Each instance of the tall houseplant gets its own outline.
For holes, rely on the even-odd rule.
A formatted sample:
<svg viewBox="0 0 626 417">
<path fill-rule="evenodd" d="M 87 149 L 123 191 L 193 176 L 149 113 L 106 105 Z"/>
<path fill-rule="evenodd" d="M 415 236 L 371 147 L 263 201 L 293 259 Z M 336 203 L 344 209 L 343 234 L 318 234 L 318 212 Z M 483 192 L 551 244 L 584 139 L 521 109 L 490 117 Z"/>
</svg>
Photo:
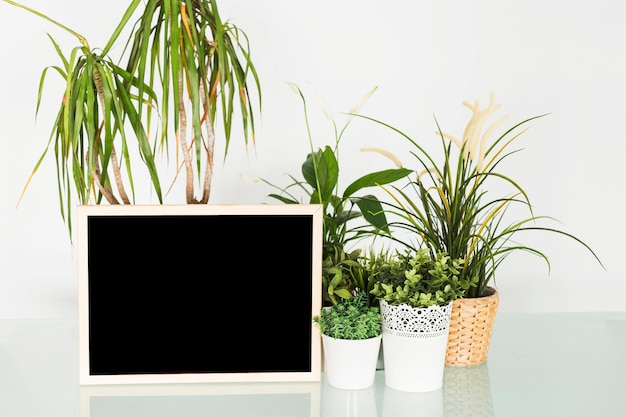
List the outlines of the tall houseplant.
<svg viewBox="0 0 626 417">
<path fill-rule="evenodd" d="M 65 85 L 48 144 L 34 168 L 34 175 L 50 149 L 55 154 L 61 213 L 71 230 L 71 211 L 76 197 L 80 204 L 99 203 L 104 200 L 111 204 L 132 204 L 135 197 L 135 177 L 139 172 L 137 164 L 147 173 L 158 202 L 163 203 L 164 193 L 157 155 L 175 156 L 176 170 L 183 169 L 186 177 L 185 198 L 186 203 L 207 203 L 210 195 L 217 121 L 222 124 L 227 153 L 234 121 L 235 105 L 239 105 L 244 141 L 254 138 L 255 111 L 261 107 L 261 90 L 245 33 L 233 24 L 223 21 L 219 14 L 216 0 L 131 0 L 103 49 L 93 48 L 85 37 L 44 14 L 12 0 L 3 1 L 33 13 L 76 37 L 80 44 L 66 54 L 51 35 L 51 41 L 61 61 L 61 65 L 48 67 L 42 73 L 37 104 L 38 112 L 48 69 L 52 69 L 63 78 Z M 122 56 L 115 58 L 110 55 L 123 33 L 129 33 Z"/>
<path fill-rule="evenodd" d="M 385 187 L 391 199 L 385 211 L 393 217 L 390 227 L 408 232 L 409 239 L 402 240 L 403 244 L 413 248 L 416 240 L 433 254 L 446 251 L 452 258 L 464 259 L 460 277 L 476 282 L 476 286 L 469 289 L 463 299 L 456 302 L 450 339 L 458 353 L 450 352 L 449 364 L 464 365 L 480 363 L 486 361 L 498 294 L 493 285 L 498 267 L 511 252 L 523 251 L 538 255 L 550 267 L 549 259 L 541 250 L 521 244 L 512 239 L 523 233 L 548 232 L 564 236 L 580 244 L 600 262 L 595 252 L 583 241 L 570 233 L 542 224 L 553 219 L 535 215 L 528 195 L 518 182 L 500 171 L 502 162 L 518 151 L 509 148 L 525 131 L 528 124 L 542 115 L 524 120 L 507 129 L 490 144 L 490 137 L 505 120 L 506 116 L 486 125 L 499 107 L 492 93 L 489 105 L 482 109 L 479 102 L 463 104 L 473 112 L 461 139 L 445 133 L 437 126 L 444 158 L 439 162 L 416 140 L 392 126 L 378 120 L 363 116 L 394 131 L 407 140 L 413 147 L 412 154 L 416 161 L 415 175 L 405 187 Z M 489 297 L 486 307 L 491 310 L 486 316 L 491 322 L 474 324 L 475 317 L 459 313 L 462 302 L 478 303 Z M 518 219 L 510 219 L 507 213 L 513 207 L 525 210 L 528 215 Z M 504 194 L 494 194 L 494 182 L 510 187 Z M 479 328 L 488 341 L 479 341 L 471 331 Z M 466 323 L 454 324 L 454 318 L 469 317 Z M 464 336 L 454 332 L 467 331 L 467 345 L 463 340 Z M 478 356 L 471 351 L 478 348 Z"/>
<path fill-rule="evenodd" d="M 345 132 L 353 118 L 350 114 L 345 124 L 339 129 L 335 120 L 331 118 L 335 134 L 333 146 L 327 145 L 315 149 L 309 122 L 307 103 L 304 95 L 298 85 L 292 84 L 292 88 L 300 97 L 302 101 L 310 151 L 301 167 L 302 180 L 290 175 L 292 183 L 284 187 L 277 186 L 266 180 L 262 180 L 280 192 L 268 195 L 272 198 L 287 204 L 299 204 L 303 202 L 322 205 L 324 214 L 323 233 L 323 251 L 322 292 L 324 304 L 329 305 L 351 298 L 357 288 L 369 295 L 371 287 L 359 261 L 361 249 L 350 250 L 350 245 L 364 236 L 389 233 L 388 222 L 381 203 L 377 197 L 371 194 L 360 196 L 356 194 L 366 188 L 392 183 L 410 174 L 411 170 L 400 167 L 367 173 L 340 190 L 339 146 Z M 366 94 L 352 112 L 353 114 L 373 93 L 375 89 Z M 301 192 L 305 194 L 304 201 L 300 196 Z"/>
</svg>

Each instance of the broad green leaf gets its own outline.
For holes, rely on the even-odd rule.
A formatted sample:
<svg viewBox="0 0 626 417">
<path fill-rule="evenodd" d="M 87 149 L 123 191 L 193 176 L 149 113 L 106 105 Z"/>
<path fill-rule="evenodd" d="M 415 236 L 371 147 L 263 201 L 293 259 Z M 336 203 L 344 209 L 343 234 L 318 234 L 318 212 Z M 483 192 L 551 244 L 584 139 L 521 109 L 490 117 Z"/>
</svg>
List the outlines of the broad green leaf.
<svg viewBox="0 0 626 417">
<path fill-rule="evenodd" d="M 383 231 L 388 234 L 390 233 L 389 227 L 383 206 L 378 198 L 372 195 L 367 195 L 363 197 L 356 199 L 356 203 L 358 206 L 362 215 L 367 221 L 378 229 Z"/>
<path fill-rule="evenodd" d="M 347 299 L 345 300 L 352 298 L 352 293 L 346 289 L 344 288 L 339 288 L 341 289 L 337 289 L 334 291 L 334 295 L 336 295 L 342 298 L 343 299 Z"/>
<path fill-rule="evenodd" d="M 351 197 L 355 193 L 364 188 L 388 184 L 394 182 L 407 176 L 413 172 L 412 170 L 404 168 L 399 168 L 397 169 L 389 169 L 368 174 L 361 177 L 349 185 L 344 191 L 343 196 L 345 198 Z"/>
<path fill-rule="evenodd" d="M 338 181 L 339 171 L 338 163 L 334 153 L 328 145 L 313 154 L 309 154 L 306 160 L 302 166 L 302 174 L 307 183 L 318 192 L 320 203 L 327 204 L 330 200 Z"/>
</svg>

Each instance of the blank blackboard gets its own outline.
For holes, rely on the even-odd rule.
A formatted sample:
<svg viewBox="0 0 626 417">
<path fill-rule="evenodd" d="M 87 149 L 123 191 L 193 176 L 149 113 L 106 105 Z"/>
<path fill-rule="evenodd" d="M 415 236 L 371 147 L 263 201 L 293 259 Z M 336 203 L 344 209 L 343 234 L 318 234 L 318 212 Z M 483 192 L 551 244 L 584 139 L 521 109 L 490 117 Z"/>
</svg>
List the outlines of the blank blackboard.
<svg viewBox="0 0 626 417">
<path fill-rule="evenodd" d="M 79 309 L 81 384 L 258 381 L 311 381 L 320 379 L 320 357 L 319 335 L 311 319 L 321 308 L 321 207 L 316 205 L 188 205 L 182 206 L 81 206 L 78 211 Z"/>
</svg>

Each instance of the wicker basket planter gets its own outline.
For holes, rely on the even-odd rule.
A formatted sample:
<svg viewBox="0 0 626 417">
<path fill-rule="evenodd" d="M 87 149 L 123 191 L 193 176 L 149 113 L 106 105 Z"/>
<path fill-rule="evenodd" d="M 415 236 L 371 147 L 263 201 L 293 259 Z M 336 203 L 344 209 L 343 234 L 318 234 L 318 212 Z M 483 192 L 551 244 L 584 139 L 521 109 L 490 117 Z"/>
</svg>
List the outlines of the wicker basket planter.
<svg viewBox="0 0 626 417">
<path fill-rule="evenodd" d="M 478 365 L 487 361 L 493 326 L 498 306 L 499 294 L 495 288 L 488 287 L 488 295 L 477 298 L 465 298 L 455 300 L 452 305 L 450 328 L 447 347 L 445 364 L 451 366 L 469 366 Z"/>
</svg>

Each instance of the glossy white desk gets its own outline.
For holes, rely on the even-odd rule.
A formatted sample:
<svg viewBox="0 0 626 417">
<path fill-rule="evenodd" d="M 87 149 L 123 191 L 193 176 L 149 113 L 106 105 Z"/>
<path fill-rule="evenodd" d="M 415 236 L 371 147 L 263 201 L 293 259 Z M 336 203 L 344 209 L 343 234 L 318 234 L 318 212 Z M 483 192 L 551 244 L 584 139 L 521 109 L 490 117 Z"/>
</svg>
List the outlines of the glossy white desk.
<svg viewBox="0 0 626 417">
<path fill-rule="evenodd" d="M 446 368 L 444 388 L 428 394 L 410 394 L 387 389 L 384 384 L 384 371 L 378 371 L 375 385 L 371 389 L 350 392 L 334 389 L 325 383 L 259 384 L 206 384 L 200 385 L 105 387 L 79 388 L 77 374 L 77 322 L 68 320 L 0 321 L 0 416 L 5 417 L 255 417 L 340 417 L 462 416 L 529 417 L 626 417 L 626 313 L 576 314 L 498 315 L 488 362 L 478 367 Z"/>
</svg>

